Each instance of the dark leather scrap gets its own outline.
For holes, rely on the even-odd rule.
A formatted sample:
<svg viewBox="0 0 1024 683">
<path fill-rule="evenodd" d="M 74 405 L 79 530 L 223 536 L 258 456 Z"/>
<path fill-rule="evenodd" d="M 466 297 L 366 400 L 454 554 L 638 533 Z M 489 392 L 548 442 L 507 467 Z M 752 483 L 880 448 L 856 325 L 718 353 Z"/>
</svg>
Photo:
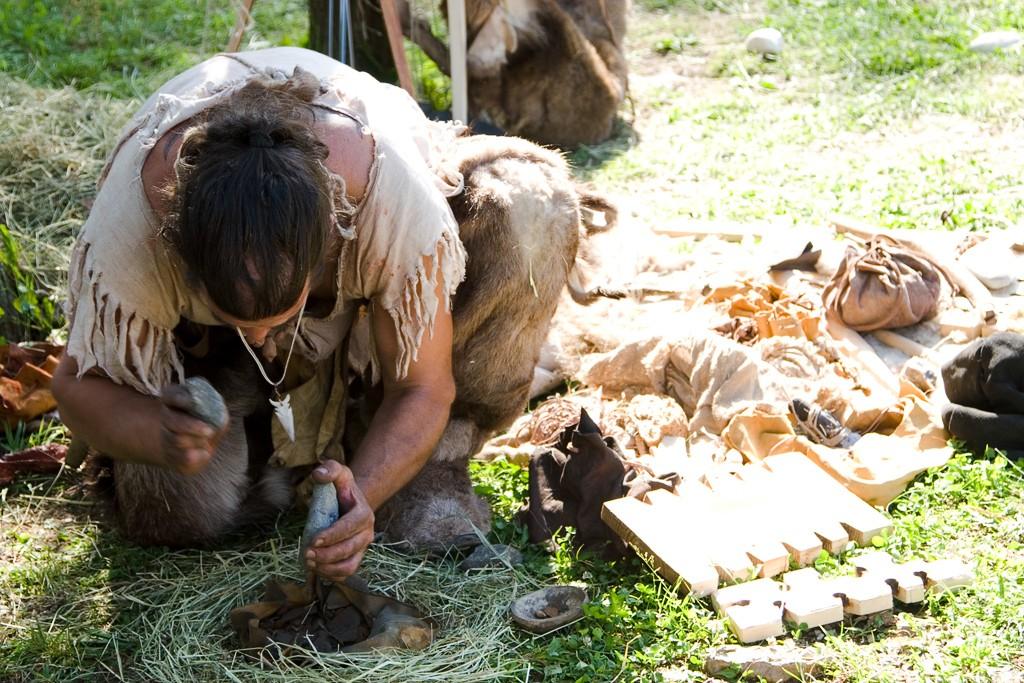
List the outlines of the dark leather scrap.
<svg viewBox="0 0 1024 683">
<path fill-rule="evenodd" d="M 576 547 L 594 551 L 607 558 L 625 556 L 629 548 L 601 519 L 601 508 L 606 501 L 630 495 L 640 498 L 653 488 L 673 488 L 673 478 L 659 479 L 643 467 L 626 459 L 614 438 L 603 436 L 599 428 L 585 410 L 581 410 L 580 422 L 564 429 L 553 448 L 537 450 L 532 456 L 529 468 L 529 502 L 519 513 L 528 528 L 530 541 L 537 544 L 548 541 L 559 528 L 571 526 L 576 529 L 574 541 Z"/>
<path fill-rule="evenodd" d="M 283 580 L 269 580 L 266 586 L 264 600 L 233 609 L 230 614 L 230 623 L 245 648 L 269 648 L 270 655 L 290 655 L 298 648 L 320 652 L 363 652 L 383 648 L 419 650 L 428 646 L 433 640 L 433 629 L 416 608 L 391 598 L 371 592 L 364 581 L 357 577 L 350 577 L 343 583 L 328 583 L 314 580 L 312 586 Z"/>
<path fill-rule="evenodd" d="M 971 450 L 983 453 L 985 446 L 1018 452 L 1009 454 L 1014 457 L 1024 456 L 1024 335 L 1002 332 L 986 338 L 975 340 L 942 368 L 942 376 L 950 403 L 942 409 L 943 424 L 950 434 L 966 443 Z"/>
</svg>

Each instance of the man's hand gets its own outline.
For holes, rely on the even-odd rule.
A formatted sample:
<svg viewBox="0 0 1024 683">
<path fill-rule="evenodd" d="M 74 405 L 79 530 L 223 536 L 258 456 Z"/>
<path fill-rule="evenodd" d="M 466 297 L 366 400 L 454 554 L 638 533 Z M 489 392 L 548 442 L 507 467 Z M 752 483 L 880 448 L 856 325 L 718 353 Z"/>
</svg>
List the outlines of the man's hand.
<svg viewBox="0 0 1024 683">
<path fill-rule="evenodd" d="M 374 535 L 374 513 L 355 481 L 351 470 L 337 462 L 329 460 L 313 471 L 313 479 L 321 484 L 333 481 L 338 492 L 340 517 L 337 522 L 314 537 L 305 559 L 308 568 L 323 578 L 332 581 L 340 581 L 356 572 Z"/>
<path fill-rule="evenodd" d="M 182 474 L 189 475 L 200 473 L 207 466 L 212 458 L 219 440 L 228 429 L 227 423 L 220 431 L 187 412 L 192 400 L 188 390 L 180 385 L 167 385 L 161 394 L 160 427 L 160 452 L 166 466 Z"/>
</svg>

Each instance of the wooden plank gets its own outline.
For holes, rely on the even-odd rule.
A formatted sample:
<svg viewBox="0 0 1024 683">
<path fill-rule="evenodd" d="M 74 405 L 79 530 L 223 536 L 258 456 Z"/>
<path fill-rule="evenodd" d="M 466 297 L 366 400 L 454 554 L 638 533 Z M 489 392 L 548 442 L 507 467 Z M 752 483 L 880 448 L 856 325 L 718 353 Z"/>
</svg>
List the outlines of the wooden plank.
<svg viewBox="0 0 1024 683">
<path fill-rule="evenodd" d="M 468 123 L 469 118 L 468 110 L 467 28 L 465 0 L 447 0 L 452 102 L 452 119 Z"/>
<path fill-rule="evenodd" d="M 881 329 L 883 330 L 874 330 L 871 334 L 879 341 L 911 357 L 919 356 L 927 359 L 934 360 L 935 356 L 932 349 L 902 335 L 893 331 Z"/>
<path fill-rule="evenodd" d="M 826 510 L 843 525 L 852 540 L 863 546 L 870 546 L 871 539 L 890 529 L 892 523 L 877 510 L 860 499 L 802 454 L 790 453 L 767 457 L 764 463 L 772 472 L 791 479 L 805 495 L 804 500 L 808 515 L 821 515 Z"/>
<path fill-rule="evenodd" d="M 642 553 L 651 556 L 658 571 L 670 582 L 680 581 L 685 589 L 697 595 L 708 595 L 717 590 L 719 575 L 715 567 L 697 551 L 679 542 L 679 528 L 689 524 L 697 524 L 698 520 L 674 520 L 655 511 L 652 506 L 631 498 L 623 498 L 604 503 L 601 515 L 602 519 L 612 530 Z"/>
<path fill-rule="evenodd" d="M 777 233 L 779 230 L 767 225 L 756 225 L 719 222 L 701 222 L 691 222 L 678 226 L 670 226 L 656 225 L 651 227 L 651 231 L 656 234 L 674 238 L 689 237 L 717 237 L 726 241 L 741 241 L 747 238 L 758 238 Z"/>
<path fill-rule="evenodd" d="M 747 479 L 731 476 L 725 477 L 714 477 L 709 479 L 709 486 L 714 494 L 721 500 L 733 502 L 739 509 L 728 528 L 721 529 L 721 534 L 735 540 L 736 547 L 747 554 L 757 571 L 757 577 L 766 578 L 783 573 L 789 567 L 789 550 L 773 537 L 775 522 L 772 516 L 763 514 L 763 509 L 771 509 L 775 502 L 775 492 L 765 485 L 764 479 Z M 741 471 L 753 468 L 741 467 Z"/>
<path fill-rule="evenodd" d="M 815 514 L 807 514 L 810 505 L 817 504 L 807 500 L 808 492 L 800 490 L 792 491 L 787 489 L 778 497 L 785 496 L 787 500 L 791 500 L 793 505 L 800 506 L 797 514 L 808 523 L 810 529 L 819 540 L 822 548 L 832 554 L 836 554 L 844 550 L 849 542 L 849 535 L 839 522 L 819 509 L 815 509 Z M 770 486 L 774 485 L 777 491 L 784 490 L 779 488 L 780 484 L 778 477 L 762 463 L 755 465 L 751 464 L 741 468 L 738 473 L 741 478 L 749 480 L 756 479 L 765 483 Z"/>
<path fill-rule="evenodd" d="M 744 480 L 754 483 L 761 489 L 765 504 L 751 513 L 764 521 L 764 541 L 780 543 L 797 566 L 806 566 L 814 561 L 822 550 L 822 542 L 813 531 L 810 521 L 818 515 L 808 515 L 804 492 L 795 485 L 762 466 L 751 465 L 741 469 L 739 473 Z"/>
<path fill-rule="evenodd" d="M 650 504 L 675 525 L 677 542 L 693 553 L 697 553 L 708 559 L 716 568 L 722 581 L 731 582 L 748 580 L 757 574 L 757 569 L 743 548 L 744 533 L 741 524 L 748 514 L 739 501 L 730 501 L 714 495 L 709 488 L 698 485 L 685 488 L 679 496 L 664 490 L 651 491 L 647 498 Z"/>
</svg>

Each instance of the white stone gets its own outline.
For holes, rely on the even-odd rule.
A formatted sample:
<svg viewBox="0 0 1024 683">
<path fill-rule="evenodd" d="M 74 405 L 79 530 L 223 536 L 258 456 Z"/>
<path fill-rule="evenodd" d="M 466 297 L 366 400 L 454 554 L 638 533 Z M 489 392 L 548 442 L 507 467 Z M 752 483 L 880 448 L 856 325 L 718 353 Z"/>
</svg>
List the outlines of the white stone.
<svg viewBox="0 0 1024 683">
<path fill-rule="evenodd" d="M 778 30 L 774 28 L 761 28 L 750 33 L 746 39 L 745 44 L 747 51 L 760 54 L 777 54 L 781 52 L 784 46 L 784 39 L 782 33 Z"/>
<path fill-rule="evenodd" d="M 995 291 L 1009 287 L 1024 275 L 1024 255 L 1014 250 L 1013 239 L 1007 234 L 997 234 L 965 251 L 960 257 L 960 261 L 989 289 Z"/>
<path fill-rule="evenodd" d="M 727 670 L 733 673 L 749 673 L 765 681 L 773 683 L 800 680 L 817 675 L 834 660 L 834 655 L 818 647 L 800 647 L 794 644 L 792 640 L 786 640 L 782 645 L 754 646 L 740 646 L 730 645 L 714 648 L 708 653 L 705 663 L 705 672 L 713 676 Z"/>
<path fill-rule="evenodd" d="M 969 50 L 980 53 L 991 53 L 998 49 L 1008 50 L 1020 48 L 1024 41 L 1024 35 L 1015 31 L 1004 30 L 996 31 L 986 32 L 979 35 L 969 44 Z"/>
</svg>

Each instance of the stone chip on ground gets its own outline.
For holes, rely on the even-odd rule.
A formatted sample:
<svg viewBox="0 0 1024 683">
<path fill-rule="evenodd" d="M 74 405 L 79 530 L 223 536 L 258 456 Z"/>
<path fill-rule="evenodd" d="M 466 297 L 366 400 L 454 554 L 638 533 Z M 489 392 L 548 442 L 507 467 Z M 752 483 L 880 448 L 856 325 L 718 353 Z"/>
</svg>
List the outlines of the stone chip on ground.
<svg viewBox="0 0 1024 683">
<path fill-rule="evenodd" d="M 523 562 L 522 552 L 513 547 L 501 544 L 495 545 L 480 544 L 467 557 L 458 564 L 459 570 L 466 571 L 491 567 L 498 567 L 507 565 L 516 566 Z"/>
<path fill-rule="evenodd" d="M 729 645 L 717 647 L 709 651 L 705 663 L 705 672 L 713 676 L 726 672 L 737 675 L 743 672 L 748 672 L 770 683 L 780 683 L 784 681 L 803 680 L 821 673 L 826 666 L 832 662 L 834 656 L 818 647 L 799 647 L 790 640 L 780 645 L 750 646 Z"/>
<path fill-rule="evenodd" d="M 1000 49 L 1006 50 L 1011 49 L 1019 49 L 1024 43 L 1024 34 L 1015 31 L 1005 30 L 991 31 L 982 33 L 972 40 L 969 46 L 970 51 L 981 53 L 990 53 Z"/>
</svg>

